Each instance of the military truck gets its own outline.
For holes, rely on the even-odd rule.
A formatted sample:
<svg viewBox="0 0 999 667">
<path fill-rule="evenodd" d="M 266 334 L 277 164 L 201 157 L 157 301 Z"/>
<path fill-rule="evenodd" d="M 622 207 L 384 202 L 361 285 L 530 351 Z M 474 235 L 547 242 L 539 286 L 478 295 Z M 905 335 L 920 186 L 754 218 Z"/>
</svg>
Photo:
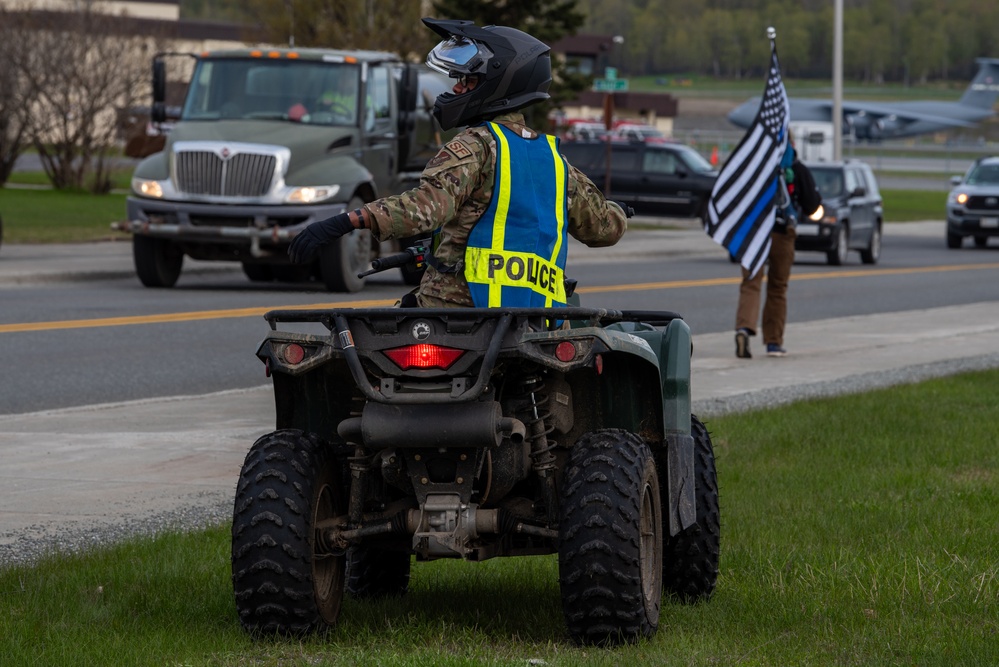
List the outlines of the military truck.
<svg viewBox="0 0 999 667">
<path fill-rule="evenodd" d="M 132 232 L 134 266 L 142 284 L 156 289 L 175 286 L 185 259 L 239 261 L 249 280 L 320 281 L 329 291 L 352 292 L 362 289 L 365 278 L 357 276 L 378 256 L 407 247 L 409 240 L 379 245 L 365 229 L 356 231 L 329 245 L 312 266 L 291 265 L 285 252 L 292 238 L 309 224 L 413 186 L 429 158 L 437 152 L 444 138 L 430 113 L 436 95 L 450 88 L 447 78 L 386 52 L 313 49 L 238 49 L 197 54 L 158 54 L 153 60 L 153 123 L 166 121 L 167 59 L 179 55 L 194 57 L 195 63 L 180 117 L 169 129 L 163 150 L 145 158 L 136 166 L 127 203 L 127 222 L 117 228 Z M 405 283 L 416 284 L 421 275 L 403 266 Z"/>
</svg>

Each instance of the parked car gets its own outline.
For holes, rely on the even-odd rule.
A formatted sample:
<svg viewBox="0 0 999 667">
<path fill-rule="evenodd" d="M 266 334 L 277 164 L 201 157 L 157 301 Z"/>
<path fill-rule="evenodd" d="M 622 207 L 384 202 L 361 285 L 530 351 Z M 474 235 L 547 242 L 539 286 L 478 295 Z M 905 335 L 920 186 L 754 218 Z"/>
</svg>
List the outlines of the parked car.
<svg viewBox="0 0 999 667">
<path fill-rule="evenodd" d="M 985 247 L 989 237 L 999 235 L 999 156 L 977 159 L 964 176 L 951 178 L 953 187 L 947 199 L 947 219 L 946 240 L 948 248 L 960 248 L 965 236 L 972 236 L 977 247 Z"/>
<path fill-rule="evenodd" d="M 611 151 L 610 164 L 610 191 L 604 193 L 611 199 L 627 203 L 640 213 L 677 217 L 697 217 L 706 220 L 708 200 L 718 173 L 706 159 L 694 149 L 686 145 L 639 142 L 562 142 L 561 147 L 562 153 L 570 163 L 588 176 L 603 192 L 606 188 L 607 150 Z"/>
<path fill-rule="evenodd" d="M 853 160 L 839 162 L 805 162 L 813 176 L 823 200 L 821 212 L 797 224 L 796 251 L 817 251 L 826 253 L 828 264 L 841 265 L 846 263 L 850 249 L 859 251 L 862 263 L 875 264 L 881 255 L 883 216 L 883 202 L 874 173 L 866 163 Z"/>
<path fill-rule="evenodd" d="M 604 123 L 598 122 L 574 121 L 569 124 L 563 135 L 563 139 L 567 141 L 576 141 L 591 142 L 605 139 L 608 133 Z"/>
<path fill-rule="evenodd" d="M 644 124 L 624 122 L 614 126 L 610 135 L 612 140 L 629 141 L 638 141 L 664 143 L 668 141 L 666 135 L 659 129 L 650 125 Z"/>
</svg>

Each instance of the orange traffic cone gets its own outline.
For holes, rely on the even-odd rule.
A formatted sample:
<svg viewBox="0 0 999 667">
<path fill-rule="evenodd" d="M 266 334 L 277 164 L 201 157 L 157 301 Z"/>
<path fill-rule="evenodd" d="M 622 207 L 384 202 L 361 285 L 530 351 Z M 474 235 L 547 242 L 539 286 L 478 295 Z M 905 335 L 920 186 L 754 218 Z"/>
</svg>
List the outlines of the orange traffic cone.
<svg viewBox="0 0 999 667">
<path fill-rule="evenodd" d="M 710 156 L 710 164 L 713 166 L 717 166 L 719 161 L 718 148 L 717 146 L 713 146 Z"/>
</svg>

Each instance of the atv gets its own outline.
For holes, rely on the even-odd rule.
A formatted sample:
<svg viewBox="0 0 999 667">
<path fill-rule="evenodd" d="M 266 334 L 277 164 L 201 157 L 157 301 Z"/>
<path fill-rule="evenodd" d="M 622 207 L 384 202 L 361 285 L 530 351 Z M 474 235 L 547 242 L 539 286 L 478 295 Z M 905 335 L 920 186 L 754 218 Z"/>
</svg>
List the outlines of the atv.
<svg viewBox="0 0 999 667">
<path fill-rule="evenodd" d="M 412 561 L 452 558 L 480 561 L 495 557 L 558 554 L 561 599 L 569 635 L 579 644 L 612 645 L 654 635 L 664 595 L 688 603 L 710 598 L 717 580 L 720 526 L 715 464 L 710 435 L 690 409 L 690 329 L 677 313 L 570 308 L 479 309 L 475 308 L 411 308 L 276 310 L 264 315 L 271 328 L 257 352 L 274 384 L 277 430 L 258 439 L 247 454 L 237 486 L 232 525 L 232 581 L 240 622 L 249 633 L 298 635 L 336 624 L 345 593 L 362 599 L 406 594 Z"/>
</svg>

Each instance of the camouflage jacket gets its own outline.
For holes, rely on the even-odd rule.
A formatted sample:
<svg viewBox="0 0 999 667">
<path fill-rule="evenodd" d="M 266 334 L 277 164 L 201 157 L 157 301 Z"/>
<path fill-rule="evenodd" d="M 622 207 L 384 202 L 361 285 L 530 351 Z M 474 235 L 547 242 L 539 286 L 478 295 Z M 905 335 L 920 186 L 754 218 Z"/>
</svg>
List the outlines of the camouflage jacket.
<svg viewBox="0 0 999 667">
<path fill-rule="evenodd" d="M 379 240 L 428 235 L 440 228 L 439 244 L 434 254 L 440 263 L 451 267 L 463 259 L 468 238 L 472 228 L 487 209 L 493 193 L 496 156 L 495 138 L 485 125 L 465 128 L 427 163 L 418 186 L 401 194 L 380 199 L 365 205 L 368 220 L 373 220 L 372 231 Z M 597 187 L 583 174 L 570 165 L 568 169 L 568 233 L 590 247 L 611 246 L 623 236 L 627 226 L 626 216 L 619 206 L 605 199 Z M 429 265 L 416 295 L 421 307 L 473 306 L 463 272 L 440 272 Z M 527 127 L 522 113 L 508 113 L 492 119 L 527 138 L 535 138 L 539 134 Z"/>
</svg>

